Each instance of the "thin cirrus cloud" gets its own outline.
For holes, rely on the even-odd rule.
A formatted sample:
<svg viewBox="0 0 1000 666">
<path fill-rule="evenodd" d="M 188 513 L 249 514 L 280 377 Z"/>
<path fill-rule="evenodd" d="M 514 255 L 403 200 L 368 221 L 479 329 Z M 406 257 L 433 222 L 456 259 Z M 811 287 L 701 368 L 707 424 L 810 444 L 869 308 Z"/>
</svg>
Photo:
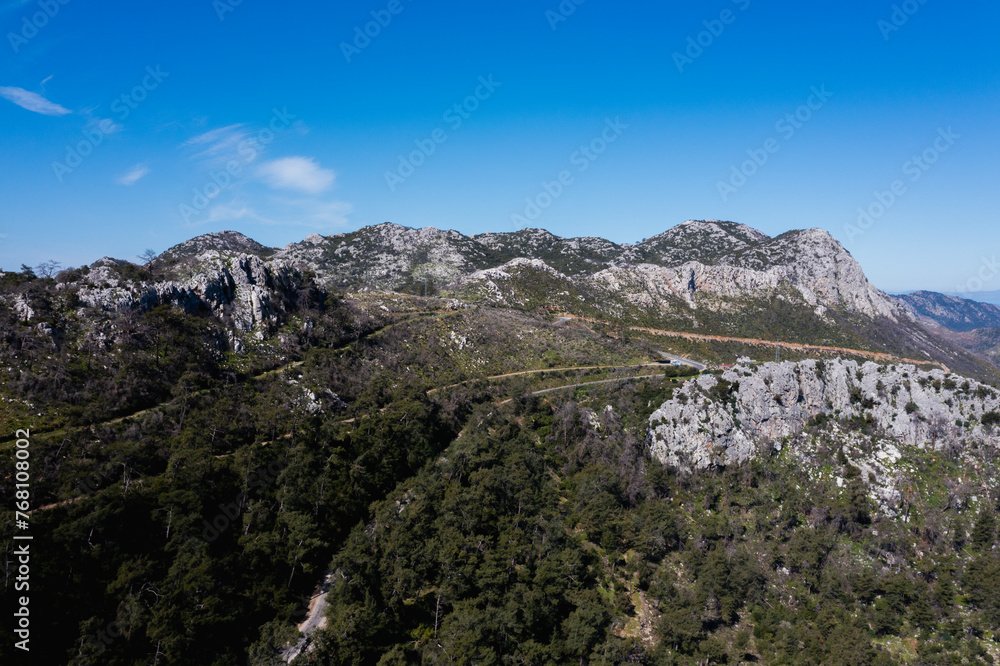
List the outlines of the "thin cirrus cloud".
<svg viewBox="0 0 1000 666">
<path fill-rule="evenodd" d="M 120 185 L 130 186 L 148 174 L 150 170 L 145 164 L 137 164 L 125 173 L 120 176 L 117 180 Z"/>
<path fill-rule="evenodd" d="M 333 171 L 322 168 L 314 159 L 296 156 L 273 160 L 260 165 L 257 171 L 258 176 L 273 188 L 294 190 L 310 194 L 318 194 L 327 190 L 333 185 L 336 176 Z"/>
<path fill-rule="evenodd" d="M 238 123 L 211 130 L 185 141 L 182 146 L 196 151 L 191 157 L 210 167 L 221 167 L 233 162 L 243 165 L 251 162 L 256 158 L 259 151 L 259 147 L 252 137 L 252 132 L 250 127 L 243 123 Z"/>
<path fill-rule="evenodd" d="M 241 123 L 238 123 L 205 132 L 190 139 L 183 143 L 184 146 L 198 145 L 224 145 L 238 139 L 243 133 L 238 131 L 245 126 Z"/>
<path fill-rule="evenodd" d="M 0 96 L 18 105 L 27 110 L 44 115 L 53 116 L 61 116 L 73 113 L 70 110 L 56 103 L 51 102 L 39 94 L 16 87 L 6 87 L 0 87 Z"/>
</svg>

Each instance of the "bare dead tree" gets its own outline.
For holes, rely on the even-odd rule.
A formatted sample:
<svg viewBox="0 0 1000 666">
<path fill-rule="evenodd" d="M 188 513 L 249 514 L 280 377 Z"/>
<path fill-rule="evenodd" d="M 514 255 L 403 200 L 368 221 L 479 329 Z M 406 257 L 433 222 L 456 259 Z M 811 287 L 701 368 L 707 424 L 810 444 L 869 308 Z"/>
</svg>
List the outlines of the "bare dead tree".
<svg viewBox="0 0 1000 666">
<path fill-rule="evenodd" d="M 40 263 L 35 269 L 38 275 L 44 278 L 53 278 L 61 269 L 61 263 L 54 260 L 48 260 Z"/>
<path fill-rule="evenodd" d="M 143 263 L 149 274 L 150 278 L 153 278 L 153 263 L 157 256 L 158 256 L 155 250 L 147 248 L 138 257 Z"/>
</svg>

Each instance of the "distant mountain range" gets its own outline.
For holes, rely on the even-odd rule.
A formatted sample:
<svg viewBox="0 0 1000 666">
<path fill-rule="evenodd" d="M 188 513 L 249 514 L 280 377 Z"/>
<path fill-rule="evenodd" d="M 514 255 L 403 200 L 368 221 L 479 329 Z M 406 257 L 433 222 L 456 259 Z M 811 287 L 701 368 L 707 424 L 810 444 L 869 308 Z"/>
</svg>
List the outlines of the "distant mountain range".
<svg viewBox="0 0 1000 666">
<path fill-rule="evenodd" d="M 1000 366 L 1000 306 L 988 303 L 932 292 L 920 291 L 896 297 L 904 303 L 929 327 L 936 330 L 939 335 L 964 348 Z"/>
<path fill-rule="evenodd" d="M 928 318 L 940 325 L 957 332 L 966 332 L 981 328 L 1000 327 L 1000 306 L 929 291 L 919 291 L 896 297 L 905 303 L 919 316 Z"/>
</svg>

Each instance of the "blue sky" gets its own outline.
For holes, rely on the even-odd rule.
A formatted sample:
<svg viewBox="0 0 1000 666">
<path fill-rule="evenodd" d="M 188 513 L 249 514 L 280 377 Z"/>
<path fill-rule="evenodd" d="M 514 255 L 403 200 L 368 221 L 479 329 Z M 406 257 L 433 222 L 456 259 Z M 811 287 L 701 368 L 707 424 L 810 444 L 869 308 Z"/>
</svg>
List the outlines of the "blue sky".
<svg viewBox="0 0 1000 666">
<path fill-rule="evenodd" d="M 233 228 L 271 246 L 382 222 L 456 229 L 464 233 L 514 230 L 528 223 L 563 236 L 595 235 L 633 243 L 691 218 L 736 220 L 775 235 L 792 228 L 827 228 L 857 257 L 874 283 L 884 289 L 999 289 L 997 212 L 1000 94 L 999 6 L 976 2 L 779 2 L 718 0 L 698 3 L 613 3 L 606 0 L 462 3 L 403 0 L 341 3 L 186 0 L 164 3 L 0 0 L 0 124 L 0 267 L 9 270 L 51 259 L 75 266 L 108 255 L 133 259 L 147 247 L 159 251 L 197 234 Z"/>
</svg>

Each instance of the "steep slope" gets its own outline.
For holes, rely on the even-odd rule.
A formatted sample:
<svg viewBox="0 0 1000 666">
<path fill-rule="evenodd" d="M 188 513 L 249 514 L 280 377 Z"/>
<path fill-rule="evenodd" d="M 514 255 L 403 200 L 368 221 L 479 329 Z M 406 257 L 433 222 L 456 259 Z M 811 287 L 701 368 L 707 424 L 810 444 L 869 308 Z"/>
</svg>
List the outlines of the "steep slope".
<svg viewBox="0 0 1000 666">
<path fill-rule="evenodd" d="M 689 261 L 678 266 L 626 265 L 609 268 L 592 276 L 590 283 L 609 297 L 619 297 L 642 308 L 659 309 L 665 313 L 682 303 L 692 310 L 727 311 L 738 309 L 749 300 L 776 295 L 832 324 L 831 314 L 837 312 L 873 320 L 910 322 L 914 318 L 903 308 L 868 282 L 861 267 L 839 243 L 823 230 L 812 229 L 789 233 L 718 256 L 715 263 Z"/>
<path fill-rule="evenodd" d="M 938 361 L 955 370 L 980 378 L 994 377 L 996 371 L 974 355 L 920 325 L 911 310 L 872 286 L 853 257 L 828 233 L 819 229 L 792 231 L 773 238 L 738 223 L 711 221 L 687 221 L 636 245 L 619 245 L 600 238 L 563 239 L 539 229 L 469 236 L 433 228 L 414 229 L 387 223 L 326 237 L 315 234 L 275 251 L 235 232 L 209 233 L 173 247 L 144 269 L 112 259 L 95 263 L 92 274 L 66 277 L 65 289 L 75 292 L 84 304 L 106 311 L 171 303 L 191 312 L 203 310 L 229 322 L 235 339 L 251 331 L 264 336 L 275 329 L 298 298 L 320 298 L 319 291 L 378 292 L 390 291 L 456 297 L 475 304 L 527 310 L 559 310 L 638 326 L 862 349 Z M 11 307 L 26 317 L 36 308 L 24 295 L 8 298 Z"/>
<path fill-rule="evenodd" d="M 772 240 L 728 254 L 720 259 L 720 264 L 770 274 L 780 281 L 787 281 L 798 289 L 807 303 L 843 309 L 870 317 L 884 317 L 895 320 L 909 317 L 885 294 L 869 283 L 861 267 L 845 248 L 822 228 L 788 232 Z"/>
<path fill-rule="evenodd" d="M 518 258 L 538 260 L 573 278 L 585 277 L 610 267 L 649 263 L 664 266 L 674 266 L 691 261 L 709 262 L 767 240 L 767 236 L 743 225 L 713 221 L 689 221 L 635 245 L 620 246 L 605 239 L 591 237 L 563 239 L 541 229 L 527 229 L 506 233 L 486 233 L 468 237 L 454 231 L 441 231 L 433 228 L 413 229 L 389 223 L 364 228 L 352 233 L 324 237 L 316 235 L 278 251 L 276 257 L 302 262 L 317 273 L 321 282 L 333 284 L 341 288 L 393 289 L 427 277 L 439 283 L 446 283 Z"/>
<path fill-rule="evenodd" d="M 478 663 L 976 663 L 1000 628 L 1000 555 L 996 548 L 998 390 L 947 372 L 831 360 L 743 367 L 683 384 L 651 368 L 632 376 L 662 346 L 612 327 L 642 317 L 703 332 L 764 326 L 808 339 L 839 335 L 867 345 L 906 348 L 927 335 L 903 309 L 869 285 L 849 254 L 817 230 L 796 232 L 677 265 L 611 264 L 594 274 L 573 274 L 532 255 L 606 257 L 586 238 L 576 250 L 539 232 L 508 240 L 384 226 L 337 237 L 312 236 L 270 257 L 199 245 L 171 264 L 141 267 L 111 259 L 49 278 L 0 274 L 0 413 L 13 428 L 31 429 L 33 534 L 45 550 L 32 568 L 38 615 L 38 663 L 170 663 L 279 663 L 318 581 L 328 583 L 326 627 L 298 663 L 443 663 L 457 659 Z M 419 278 L 424 270 L 440 270 L 441 290 L 461 290 L 474 304 L 380 293 L 321 294 L 309 273 L 373 291 Z M 550 308 L 620 315 L 609 327 L 552 319 Z M 263 339 L 240 354 L 225 353 L 227 331 Z M 0 488 L 8 533 L 14 528 L 12 483 Z M 927 336 L 928 354 L 950 354 Z"/>
<path fill-rule="evenodd" d="M 982 328 L 971 332 L 965 335 L 961 341 L 962 346 L 979 355 L 989 360 L 998 367 L 1000 367 L 1000 328 Z"/>
<path fill-rule="evenodd" d="M 58 290 L 70 295 L 75 302 L 88 308 L 99 319 L 124 313 L 142 313 L 162 305 L 173 305 L 189 314 L 209 314 L 224 324 L 228 330 L 229 348 L 240 351 L 249 340 L 261 340 L 286 321 L 288 313 L 316 296 L 313 284 L 295 267 L 285 261 L 265 259 L 255 254 L 231 254 L 233 244 L 226 245 L 226 252 L 203 248 L 204 236 L 196 244 L 189 241 L 186 250 L 201 249 L 201 254 L 184 256 L 175 252 L 175 263 L 158 262 L 155 268 L 142 269 L 128 262 L 104 258 L 56 286 Z M 35 315 L 31 299 L 22 294 L 14 299 L 14 306 L 20 305 L 24 319 L 29 320 Z"/>
</svg>

